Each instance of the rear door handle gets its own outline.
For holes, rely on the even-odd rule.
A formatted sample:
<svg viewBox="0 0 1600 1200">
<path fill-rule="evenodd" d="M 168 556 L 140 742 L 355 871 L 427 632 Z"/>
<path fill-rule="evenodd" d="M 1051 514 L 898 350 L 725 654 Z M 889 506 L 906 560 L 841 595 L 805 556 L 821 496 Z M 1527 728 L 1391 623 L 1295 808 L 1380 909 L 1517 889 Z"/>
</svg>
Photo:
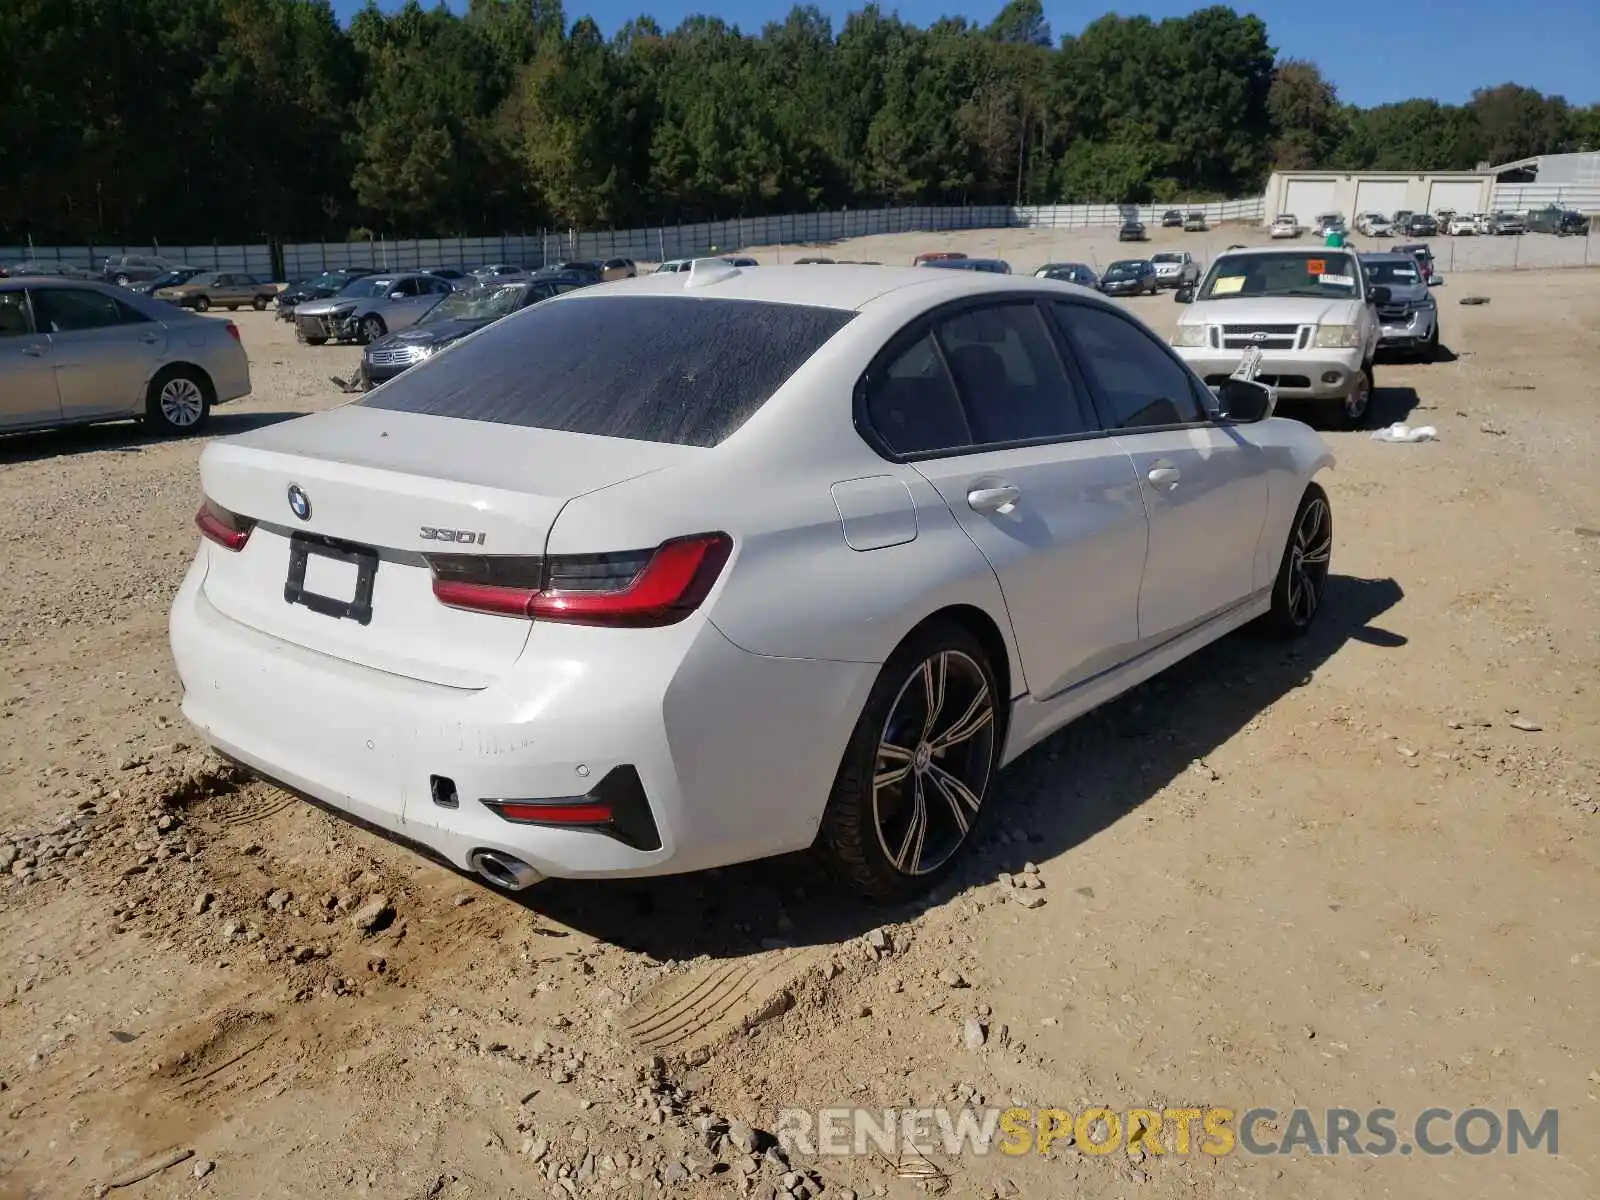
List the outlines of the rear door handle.
<svg viewBox="0 0 1600 1200">
<path fill-rule="evenodd" d="M 1146 476 L 1152 485 L 1169 489 L 1175 487 L 1181 479 L 1181 471 L 1172 465 L 1161 464 L 1152 468 Z"/>
<path fill-rule="evenodd" d="M 1005 512 L 1014 506 L 1020 495 L 1020 489 L 1011 485 L 998 485 L 970 490 L 967 495 L 968 505 L 975 511 L 984 513 Z"/>
</svg>

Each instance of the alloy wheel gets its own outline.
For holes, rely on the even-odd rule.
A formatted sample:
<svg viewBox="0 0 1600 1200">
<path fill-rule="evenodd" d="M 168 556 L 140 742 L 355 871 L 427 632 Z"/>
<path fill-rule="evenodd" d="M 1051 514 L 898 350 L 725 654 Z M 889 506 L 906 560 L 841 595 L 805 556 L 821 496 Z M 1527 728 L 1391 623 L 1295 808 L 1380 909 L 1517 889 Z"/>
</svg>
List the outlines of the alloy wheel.
<svg viewBox="0 0 1600 1200">
<path fill-rule="evenodd" d="M 1296 627 L 1303 627 L 1310 623 L 1322 601 L 1330 565 L 1332 537 L 1331 513 L 1327 502 L 1319 496 L 1311 499 L 1302 510 L 1292 538 L 1287 584 L 1288 616 Z"/>
<path fill-rule="evenodd" d="M 873 824 L 882 850 L 895 870 L 905 876 L 923 876 L 941 869 L 963 845 L 977 817 L 992 774 L 995 755 L 995 706 L 987 674 L 976 660 L 961 650 L 943 649 L 928 657 L 907 679 L 893 703 L 879 739 L 872 791 Z"/>
<path fill-rule="evenodd" d="M 163 416 L 174 428 L 190 428 L 199 421 L 204 411 L 204 395 L 196 382 L 186 377 L 180 376 L 167 381 L 160 390 L 158 403 Z"/>
<path fill-rule="evenodd" d="M 1344 409 L 1347 419 L 1353 422 L 1358 421 L 1365 415 L 1370 403 L 1370 384 L 1366 372 L 1362 371 L 1358 375 L 1356 386 L 1346 398 L 1344 402 Z"/>
</svg>

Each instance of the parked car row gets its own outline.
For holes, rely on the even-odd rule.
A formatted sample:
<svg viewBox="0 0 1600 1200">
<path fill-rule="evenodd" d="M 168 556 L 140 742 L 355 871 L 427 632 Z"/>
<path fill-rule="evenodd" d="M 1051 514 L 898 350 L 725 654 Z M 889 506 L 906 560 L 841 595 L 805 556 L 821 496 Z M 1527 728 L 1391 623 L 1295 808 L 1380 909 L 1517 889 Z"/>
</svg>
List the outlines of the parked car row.
<svg viewBox="0 0 1600 1200">
<path fill-rule="evenodd" d="M 1389 216 L 1373 211 L 1358 214 L 1355 224 L 1356 231 L 1370 237 L 1404 236 L 1413 238 L 1438 236 L 1515 235 L 1525 232 L 1549 233 L 1559 236 L 1587 236 L 1591 221 L 1581 213 L 1551 205 L 1525 214 L 1506 211 L 1487 213 L 1459 213 L 1446 207 L 1432 214 L 1401 209 Z M 1269 236 L 1274 239 L 1298 238 L 1306 230 L 1292 213 L 1276 215 L 1269 227 Z M 1344 229 L 1344 217 L 1337 212 L 1318 215 L 1313 227 L 1319 236 L 1334 228 Z"/>
</svg>

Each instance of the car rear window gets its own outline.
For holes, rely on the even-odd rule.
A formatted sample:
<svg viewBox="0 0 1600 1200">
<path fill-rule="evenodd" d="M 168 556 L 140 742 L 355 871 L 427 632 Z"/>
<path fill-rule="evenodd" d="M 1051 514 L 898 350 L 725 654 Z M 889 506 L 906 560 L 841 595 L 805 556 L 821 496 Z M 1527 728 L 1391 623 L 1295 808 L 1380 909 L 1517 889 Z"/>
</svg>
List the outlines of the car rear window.
<svg viewBox="0 0 1600 1200">
<path fill-rule="evenodd" d="M 853 317 L 851 312 L 814 306 L 691 297 L 578 297 L 529 308 L 494 324 L 446 354 L 411 369 L 359 402 L 369 407 L 636 440 L 709 447 L 718 444 L 742 426 L 800 366 Z"/>
</svg>

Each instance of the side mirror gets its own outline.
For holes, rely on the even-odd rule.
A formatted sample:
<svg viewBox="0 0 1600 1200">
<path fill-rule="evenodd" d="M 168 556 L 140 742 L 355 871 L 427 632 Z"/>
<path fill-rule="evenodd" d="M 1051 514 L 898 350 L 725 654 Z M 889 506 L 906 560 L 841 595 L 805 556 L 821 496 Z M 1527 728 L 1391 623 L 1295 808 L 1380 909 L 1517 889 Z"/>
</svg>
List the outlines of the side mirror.
<svg viewBox="0 0 1600 1200">
<path fill-rule="evenodd" d="M 1193 303 L 1196 293 L 1196 288 L 1192 285 L 1183 285 L 1174 291 L 1174 302 L 1182 304 Z"/>
<path fill-rule="evenodd" d="M 1232 423 L 1254 423 L 1267 419 L 1275 409 L 1276 397 L 1275 389 L 1265 384 L 1230 377 L 1216 388 L 1222 419 Z"/>
<path fill-rule="evenodd" d="M 1392 294 L 1389 287 L 1381 285 L 1376 285 L 1368 288 L 1368 303 L 1382 305 L 1390 302 Z"/>
<path fill-rule="evenodd" d="M 397 290 L 391 292 L 388 297 L 392 300 L 402 300 L 406 298 L 406 294 L 402 291 Z"/>
</svg>

